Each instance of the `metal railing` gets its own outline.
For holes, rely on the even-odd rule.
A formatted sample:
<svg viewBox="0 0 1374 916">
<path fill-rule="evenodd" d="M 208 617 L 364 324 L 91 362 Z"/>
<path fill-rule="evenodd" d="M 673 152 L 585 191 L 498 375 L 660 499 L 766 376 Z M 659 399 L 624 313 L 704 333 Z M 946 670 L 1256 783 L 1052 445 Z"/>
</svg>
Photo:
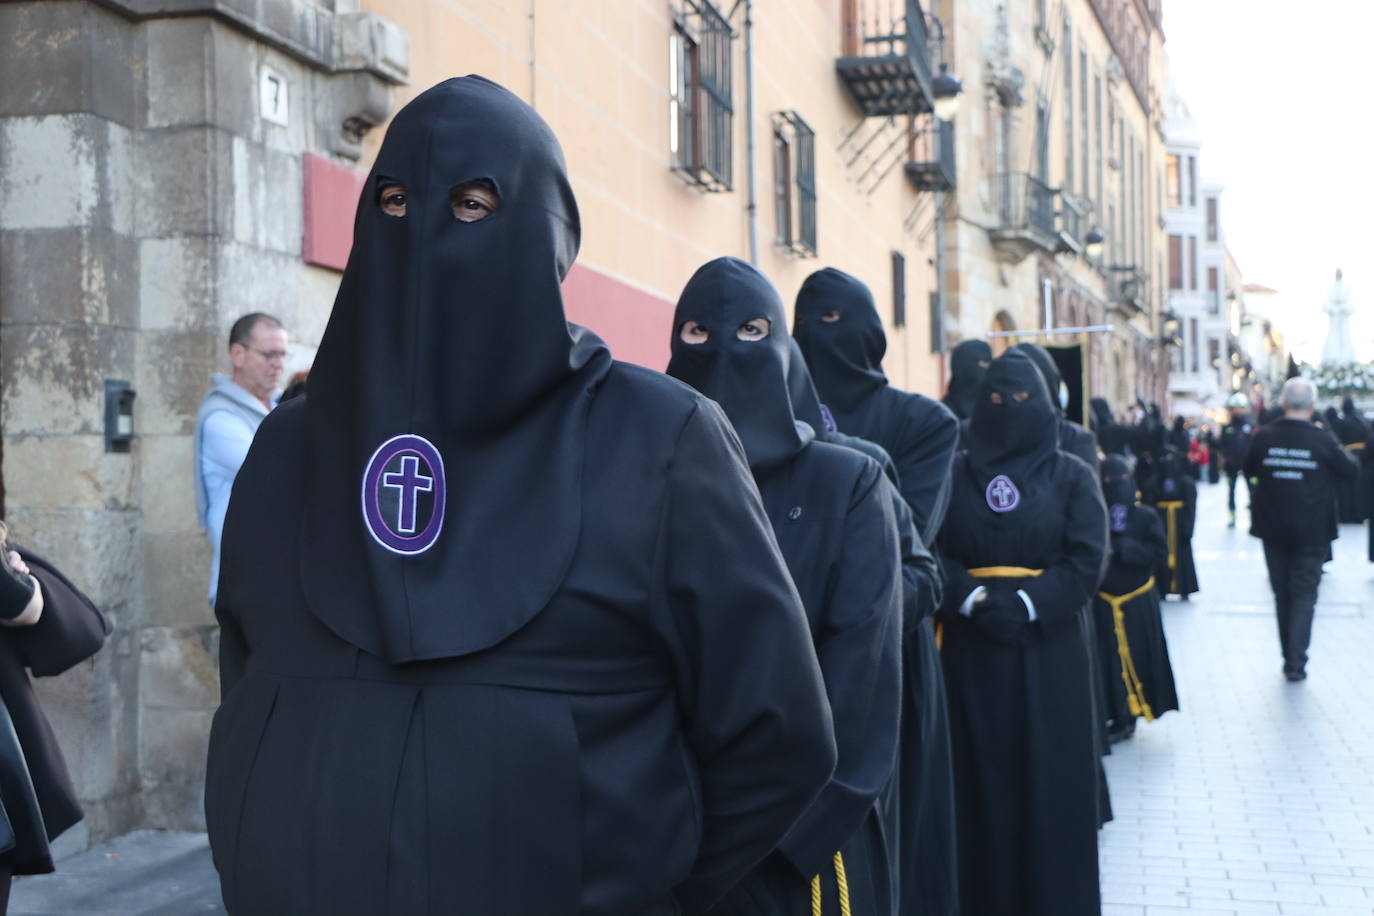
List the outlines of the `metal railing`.
<svg viewBox="0 0 1374 916">
<path fill-rule="evenodd" d="M 953 125 L 930 114 L 924 124 L 913 131 L 905 171 L 912 183 L 919 191 L 946 191 L 955 189 L 957 174 L 955 152 L 955 142 Z"/>
<path fill-rule="evenodd" d="M 1034 176 L 1027 173 L 1004 173 L 999 176 L 999 228 L 1006 230 L 1030 230 L 1052 237 L 1056 231 L 1055 190 L 1050 188 Z"/>
<path fill-rule="evenodd" d="M 1060 189 L 1058 193 L 1058 229 L 1061 234 L 1071 240 L 1076 245 L 1082 247 L 1085 243 L 1084 238 L 1088 230 L 1087 220 L 1088 208 L 1078 201 L 1074 196 L 1064 189 Z"/>
<path fill-rule="evenodd" d="M 925 15 L 918 0 L 842 0 L 842 38 L 841 57 L 847 59 L 873 59 L 904 62 L 929 104 L 932 94 L 933 69 L 931 63 L 930 38 Z"/>
</svg>

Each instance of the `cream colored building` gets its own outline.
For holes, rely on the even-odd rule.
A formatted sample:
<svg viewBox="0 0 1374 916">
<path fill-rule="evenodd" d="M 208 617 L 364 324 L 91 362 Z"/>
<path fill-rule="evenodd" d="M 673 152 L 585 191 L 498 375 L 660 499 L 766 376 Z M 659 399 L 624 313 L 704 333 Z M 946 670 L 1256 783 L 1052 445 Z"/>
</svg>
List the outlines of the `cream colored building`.
<svg viewBox="0 0 1374 916">
<path fill-rule="evenodd" d="M 937 11 L 949 27 L 947 46 L 951 66 L 964 78 L 966 96 L 955 124 L 960 188 L 948 213 L 945 256 L 951 342 L 1006 331 L 1031 332 L 1047 328 L 1111 328 L 1100 332 L 1053 335 L 1050 344 L 1087 346 L 1083 378 L 1090 395 L 1104 395 L 1119 412 L 1139 398 L 1164 402 L 1168 361 L 1161 343 L 1165 241 L 1161 202 L 1164 193 L 1163 42 L 1161 0 L 940 0 Z M 1100 257 L 1089 257 L 1089 236 L 1095 228 L 1104 241 Z M 1007 339 L 994 337 L 996 350 Z"/>
<path fill-rule="evenodd" d="M 444 78 L 471 73 L 489 76 L 530 102 L 552 126 L 564 148 L 582 216 L 582 253 L 566 288 L 570 316 L 603 334 L 617 356 L 660 367 L 666 364 L 673 304 L 695 268 L 720 254 L 752 259 L 775 282 L 789 308 L 805 276 L 824 266 L 840 267 L 869 283 L 889 330 L 887 371 L 896 384 L 933 394 L 940 387 L 939 358 L 931 350 L 935 193 L 917 190 L 904 165 L 912 158 L 911 117 L 867 118 L 836 70 L 839 57 L 904 53 L 905 42 L 864 42 L 861 37 L 906 32 L 906 6 L 918 10 L 918 31 L 931 24 L 915 2 L 731 0 L 619 0 L 615 2 L 512 3 L 495 0 L 363 0 L 362 7 L 398 24 L 410 37 L 410 85 L 399 91 L 396 105 Z M 928 88 L 907 88 L 893 98 L 929 110 Z M 368 136 L 365 167 L 382 136 L 379 129 Z M 694 163 L 694 138 L 710 164 Z M 691 116 L 711 111 L 707 120 L 693 127 Z"/>
</svg>

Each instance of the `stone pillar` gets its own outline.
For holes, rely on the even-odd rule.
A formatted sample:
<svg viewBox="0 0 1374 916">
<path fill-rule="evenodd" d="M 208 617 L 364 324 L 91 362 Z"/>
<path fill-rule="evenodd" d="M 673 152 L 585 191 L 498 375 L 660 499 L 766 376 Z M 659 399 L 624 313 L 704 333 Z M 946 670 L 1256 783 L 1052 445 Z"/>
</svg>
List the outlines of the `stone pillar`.
<svg viewBox="0 0 1374 916">
<path fill-rule="evenodd" d="M 408 65 L 407 37 L 373 15 L 333 10 L 309 0 L 109 0 L 0 3 L 0 429 L 6 517 L 18 538 L 54 560 L 115 620 L 110 647 L 92 661 L 40 688 L 88 813 L 87 830 L 68 842 L 99 839 L 139 826 L 200 830 L 205 741 L 218 699 L 215 622 L 206 601 L 210 549 L 196 521 L 191 480 L 193 418 L 211 372 L 225 367 L 228 325 L 241 313 L 264 310 L 280 316 L 290 330 L 295 367 L 308 365 L 332 304 L 338 274 L 302 261 L 302 156 L 309 151 L 345 162 L 358 158 L 360 136 L 388 114 L 392 86 L 404 79 Z M 127 454 L 104 451 L 104 382 L 125 379 L 137 390 L 134 446 Z M 279 80 L 287 105 L 266 118 L 260 87 L 266 70 Z"/>
</svg>

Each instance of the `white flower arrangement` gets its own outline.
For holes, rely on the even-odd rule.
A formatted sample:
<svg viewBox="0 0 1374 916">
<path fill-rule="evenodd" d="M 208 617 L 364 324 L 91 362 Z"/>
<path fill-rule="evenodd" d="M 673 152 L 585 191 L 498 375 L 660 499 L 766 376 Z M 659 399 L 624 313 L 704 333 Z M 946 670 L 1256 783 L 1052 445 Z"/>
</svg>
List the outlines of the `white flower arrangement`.
<svg viewBox="0 0 1374 916">
<path fill-rule="evenodd" d="M 1334 398 L 1357 394 L 1364 394 L 1374 391 L 1374 366 L 1361 363 L 1313 366 L 1305 363 L 1301 368 L 1302 376 L 1315 382 L 1320 396 Z"/>
</svg>

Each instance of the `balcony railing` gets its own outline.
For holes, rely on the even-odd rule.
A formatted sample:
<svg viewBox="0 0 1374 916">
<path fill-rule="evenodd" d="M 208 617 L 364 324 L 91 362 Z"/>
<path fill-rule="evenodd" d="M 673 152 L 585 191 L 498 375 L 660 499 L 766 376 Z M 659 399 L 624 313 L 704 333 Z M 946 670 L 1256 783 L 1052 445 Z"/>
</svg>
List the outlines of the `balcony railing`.
<svg viewBox="0 0 1374 916">
<path fill-rule="evenodd" d="M 1034 176 L 1026 173 L 1003 173 L 999 178 L 999 224 L 1001 229 L 1015 231 L 1034 231 L 1051 238 L 1055 233 L 1055 202 L 1056 192 Z"/>
<path fill-rule="evenodd" d="M 1085 237 L 1089 229 L 1088 218 L 1090 207 L 1084 202 L 1080 201 L 1062 188 L 1058 193 L 1058 230 L 1062 251 L 1079 253 L 1085 246 Z"/>
<path fill-rule="evenodd" d="M 1112 267 L 1113 280 L 1112 303 L 1120 310 L 1130 312 L 1146 312 L 1150 310 L 1150 291 L 1149 278 L 1145 273 L 1134 267 Z"/>
<path fill-rule="evenodd" d="M 955 188 L 957 179 L 953 125 L 931 115 L 925 125 L 913 131 L 909 157 L 904 167 L 907 177 L 918 191 L 949 191 Z"/>
<path fill-rule="evenodd" d="M 920 114 L 931 110 L 933 96 L 932 83 L 933 77 L 925 15 L 918 0 L 842 0 L 843 26 L 841 56 L 837 61 L 837 72 L 867 117 Z"/>
</svg>

